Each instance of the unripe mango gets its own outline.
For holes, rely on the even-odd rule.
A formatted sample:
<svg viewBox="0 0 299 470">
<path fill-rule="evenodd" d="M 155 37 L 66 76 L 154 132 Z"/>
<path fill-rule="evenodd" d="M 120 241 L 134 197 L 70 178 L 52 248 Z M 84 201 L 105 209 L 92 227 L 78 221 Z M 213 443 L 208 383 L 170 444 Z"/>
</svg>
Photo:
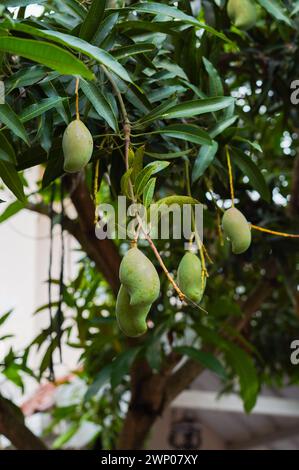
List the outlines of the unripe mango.
<svg viewBox="0 0 299 470">
<path fill-rule="evenodd" d="M 140 336 L 146 333 L 147 329 L 146 318 L 151 306 L 151 304 L 147 306 L 143 305 L 134 306 L 130 305 L 130 297 L 128 291 L 122 284 L 117 297 L 116 308 L 116 315 L 119 327 L 123 332 L 126 335 L 130 337 L 135 337 Z"/>
<path fill-rule="evenodd" d="M 233 207 L 225 211 L 222 221 L 222 226 L 225 236 L 230 239 L 232 245 L 232 249 L 233 253 L 238 254 L 245 252 L 249 247 L 251 243 L 251 232 L 250 225 L 242 213 L 236 208 Z"/>
<path fill-rule="evenodd" d="M 77 172 L 84 168 L 90 159 L 93 151 L 93 141 L 91 133 L 82 121 L 78 119 L 76 119 L 69 124 L 66 129 L 63 136 L 62 144 L 64 156 L 64 170 L 69 173 Z"/>
<path fill-rule="evenodd" d="M 253 0 L 229 0 L 227 6 L 227 12 L 229 17 L 236 27 L 243 30 L 247 30 L 254 26 L 257 20 L 257 6 Z"/>
<path fill-rule="evenodd" d="M 134 247 L 127 252 L 122 261 L 120 267 L 119 275 L 121 283 L 125 286 L 130 297 L 130 306 L 143 305 L 147 306 L 151 304 L 158 298 L 160 290 L 160 280 L 157 271 L 152 263 L 138 248 Z"/>
<path fill-rule="evenodd" d="M 179 264 L 177 276 L 177 282 L 179 287 L 183 293 L 188 298 L 194 302 L 198 304 L 201 300 L 204 292 L 206 282 L 204 282 L 202 286 L 202 266 L 200 258 L 191 252 L 187 252 L 183 257 Z"/>
</svg>

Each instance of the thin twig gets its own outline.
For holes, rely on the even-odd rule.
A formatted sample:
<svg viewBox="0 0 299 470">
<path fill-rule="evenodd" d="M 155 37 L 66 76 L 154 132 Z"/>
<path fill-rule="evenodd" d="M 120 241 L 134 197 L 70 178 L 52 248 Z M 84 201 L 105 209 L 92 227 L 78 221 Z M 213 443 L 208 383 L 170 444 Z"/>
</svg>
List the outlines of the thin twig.
<svg viewBox="0 0 299 470">
<path fill-rule="evenodd" d="M 234 193 L 234 189 L 233 178 L 231 162 L 228 146 L 226 146 L 225 149 L 226 149 L 226 153 L 227 163 L 229 175 L 230 193 L 231 195 L 232 207 L 234 207 L 234 200 L 235 198 Z"/>
<path fill-rule="evenodd" d="M 129 152 L 130 148 L 131 130 L 131 126 L 127 111 L 120 91 L 114 80 L 112 76 L 104 65 L 100 65 L 102 69 L 109 81 L 116 95 L 119 102 L 120 107 L 123 119 L 123 128 L 125 144 L 125 160 L 126 172 L 129 168 Z M 135 197 L 132 183 L 129 177 L 129 189 L 131 196 L 132 200 L 135 201 Z"/>
<path fill-rule="evenodd" d="M 291 238 L 299 238 L 299 234 L 289 234 L 284 232 L 276 231 L 275 231 L 251 224 L 251 228 L 255 230 L 271 234 L 284 237 Z"/>
</svg>

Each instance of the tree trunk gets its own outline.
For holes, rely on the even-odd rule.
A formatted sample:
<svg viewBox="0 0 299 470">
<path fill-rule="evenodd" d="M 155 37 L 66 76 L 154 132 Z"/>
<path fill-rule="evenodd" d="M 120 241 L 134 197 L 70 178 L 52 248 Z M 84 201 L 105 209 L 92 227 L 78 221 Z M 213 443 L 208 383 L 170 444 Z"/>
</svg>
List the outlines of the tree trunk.
<svg viewBox="0 0 299 470">
<path fill-rule="evenodd" d="M 46 450 L 47 448 L 45 444 L 28 429 L 24 423 L 24 418 L 20 410 L 8 400 L 0 396 L 0 434 L 2 434 L 8 439 L 9 439 L 13 446 L 20 450 Z"/>
</svg>

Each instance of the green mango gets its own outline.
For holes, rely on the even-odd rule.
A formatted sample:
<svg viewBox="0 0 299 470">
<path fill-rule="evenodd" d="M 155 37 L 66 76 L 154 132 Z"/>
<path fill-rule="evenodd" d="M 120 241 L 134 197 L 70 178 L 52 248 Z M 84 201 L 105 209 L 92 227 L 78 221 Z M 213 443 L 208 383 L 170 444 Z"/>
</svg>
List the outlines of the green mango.
<svg viewBox="0 0 299 470">
<path fill-rule="evenodd" d="M 84 168 L 90 160 L 93 150 L 93 139 L 91 133 L 82 121 L 77 118 L 68 125 L 64 133 L 62 143 L 64 158 L 64 170 L 69 173 L 77 172 Z"/>
<path fill-rule="evenodd" d="M 160 280 L 157 271 L 152 263 L 138 248 L 134 247 L 127 252 L 122 261 L 120 267 L 119 275 L 121 283 L 125 286 L 130 297 L 130 306 L 143 305 L 147 306 L 153 303 L 158 298 L 160 290 Z"/>
<path fill-rule="evenodd" d="M 178 285 L 181 290 L 186 296 L 188 298 L 197 304 L 201 301 L 205 288 L 206 281 L 204 281 L 204 285 L 202 285 L 202 266 L 200 258 L 191 252 L 187 252 L 183 257 L 179 264 L 177 276 L 177 281 Z"/>
<path fill-rule="evenodd" d="M 229 0 L 227 4 L 227 12 L 229 17 L 236 27 L 243 30 L 248 30 L 256 24 L 258 18 L 257 7 L 253 0 Z"/>
<path fill-rule="evenodd" d="M 232 245 L 232 249 L 233 253 L 238 254 L 245 252 L 249 247 L 251 243 L 251 230 L 250 225 L 242 213 L 236 208 L 233 207 L 225 211 L 222 221 L 222 226 L 225 236 L 231 241 Z"/>
<path fill-rule="evenodd" d="M 130 337 L 137 337 L 142 335 L 146 333 L 147 329 L 146 318 L 148 314 L 151 307 L 151 304 L 147 306 L 143 305 L 139 305 L 135 306 L 130 305 L 130 296 L 126 288 L 122 284 L 118 293 L 116 305 L 116 315 L 118 323 L 120 328 L 124 334 Z"/>
</svg>

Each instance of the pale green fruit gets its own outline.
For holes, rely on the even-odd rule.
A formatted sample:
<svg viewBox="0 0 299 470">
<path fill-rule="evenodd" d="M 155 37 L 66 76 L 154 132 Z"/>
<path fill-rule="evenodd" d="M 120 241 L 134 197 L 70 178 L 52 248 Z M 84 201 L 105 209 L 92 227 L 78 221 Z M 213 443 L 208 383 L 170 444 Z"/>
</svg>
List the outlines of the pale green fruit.
<svg viewBox="0 0 299 470">
<path fill-rule="evenodd" d="M 81 120 L 78 119 L 71 122 L 67 127 L 64 133 L 62 143 L 64 158 L 64 170 L 69 173 L 77 172 L 84 168 L 90 160 L 93 150 L 93 141 L 91 133 Z"/>
<path fill-rule="evenodd" d="M 258 17 L 257 10 L 257 6 L 253 0 L 229 0 L 227 6 L 227 12 L 229 17 L 236 27 L 243 30 L 247 30 L 254 26 L 256 22 Z"/>
<path fill-rule="evenodd" d="M 151 305 L 147 306 L 143 305 L 135 306 L 130 305 L 130 297 L 125 287 L 121 285 L 117 298 L 116 307 L 116 315 L 119 327 L 123 332 L 126 335 L 130 337 L 137 337 L 142 335 L 146 333 L 147 329 L 146 318 L 149 312 Z"/>
<path fill-rule="evenodd" d="M 232 245 L 232 249 L 233 253 L 238 254 L 245 252 L 249 247 L 251 243 L 251 232 L 250 225 L 242 213 L 237 209 L 232 207 L 226 211 L 223 216 L 222 223 L 222 227 L 225 235 L 231 241 Z"/>
<path fill-rule="evenodd" d="M 179 264 L 177 276 L 177 282 L 179 287 L 183 293 L 188 298 L 194 302 L 198 304 L 201 300 L 204 292 L 206 281 L 202 284 L 202 266 L 200 258 L 191 252 L 187 252 L 183 257 Z"/>
<path fill-rule="evenodd" d="M 158 274 L 153 264 L 138 248 L 134 247 L 127 252 L 122 261 L 120 267 L 119 275 L 121 283 L 126 287 L 130 297 L 130 305 L 148 305 L 153 303 L 158 298 L 160 290 L 160 282 Z"/>
</svg>

